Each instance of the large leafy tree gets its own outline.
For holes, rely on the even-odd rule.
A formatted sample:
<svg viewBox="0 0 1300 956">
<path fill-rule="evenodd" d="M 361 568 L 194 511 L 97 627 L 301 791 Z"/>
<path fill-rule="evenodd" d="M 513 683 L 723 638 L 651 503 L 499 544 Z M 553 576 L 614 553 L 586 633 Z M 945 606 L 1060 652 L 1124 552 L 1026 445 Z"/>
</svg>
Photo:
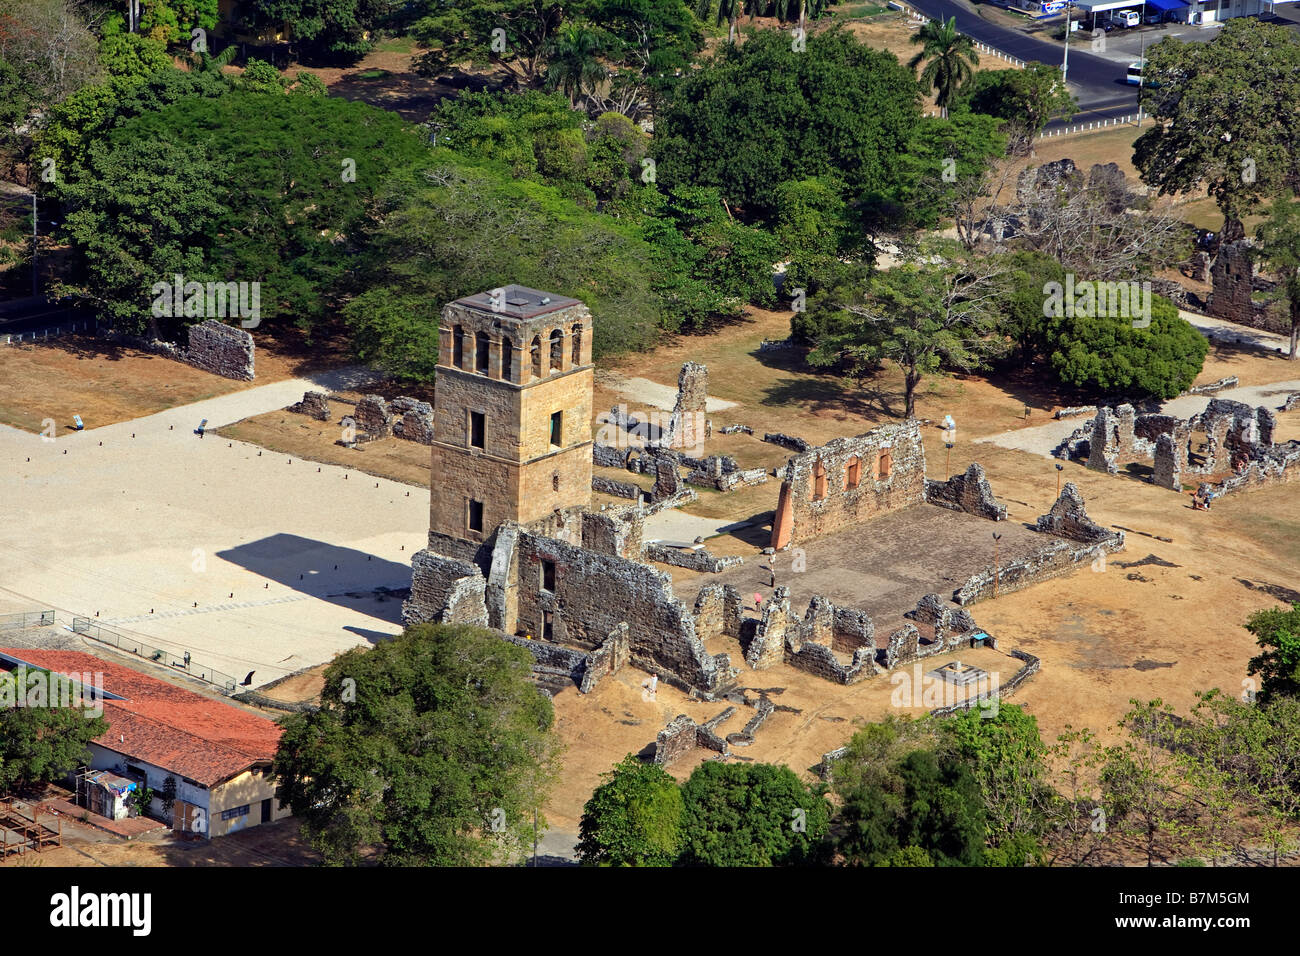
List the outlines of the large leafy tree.
<svg viewBox="0 0 1300 956">
<path fill-rule="evenodd" d="M 0 709 L 0 795 L 57 780 L 89 760 L 88 743 L 108 731 L 108 722 L 100 715 L 89 713 L 87 706 L 56 706 L 62 702 L 78 700 L 79 692 L 67 679 L 37 669 L 22 669 L 0 674 L 0 699 L 6 702 Z"/>
<path fill-rule="evenodd" d="M 87 290 L 126 328 L 132 315 L 146 318 L 150 286 L 178 271 L 197 280 L 260 282 L 262 321 L 288 314 L 305 327 L 324 315 L 357 250 L 363 246 L 380 196 L 395 188 L 427 159 L 427 149 L 416 128 L 387 112 L 335 98 L 286 92 L 277 85 L 274 93 L 235 90 L 214 98 L 189 97 L 116 126 L 99 154 L 86 169 L 75 167 L 62 194 L 73 210 L 68 219 L 70 236 L 88 261 L 97 255 L 121 282 L 89 268 Z M 161 224 L 175 221 L 176 235 L 165 233 L 182 269 L 165 267 L 151 247 L 173 250 L 147 222 L 154 215 Z M 141 248 L 133 259 L 96 251 L 103 245 Z M 139 209 L 141 215 L 118 218 L 122 207 Z M 176 166 L 157 158 L 165 148 Z M 130 172 L 129 184 L 112 170 Z M 220 175 L 204 163 L 218 163 Z"/>
<path fill-rule="evenodd" d="M 540 81 L 545 71 L 547 54 L 554 38 L 566 20 L 583 15 L 586 0 L 565 3 L 558 0 L 480 0 L 468 3 L 449 3 L 444 0 L 417 0 L 411 34 L 429 50 L 417 60 L 422 72 L 436 74 L 465 62 L 477 67 L 492 66 L 502 68 L 517 81 L 527 83 Z"/>
<path fill-rule="evenodd" d="M 637 226 L 583 209 L 548 185 L 514 178 L 501 167 L 473 164 L 443 150 L 418 188 L 394 190 L 366 257 L 359 263 L 366 287 L 344 308 L 359 355 L 402 377 L 427 381 L 433 374 L 441 302 L 513 282 L 580 298 L 602 319 L 595 326 L 595 352 L 646 347 L 655 341 L 660 320 L 660 300 L 652 288 L 655 278 L 650 249 Z"/>
<path fill-rule="evenodd" d="M 922 261 L 906 263 L 872 277 L 857 303 L 848 306 L 844 331 L 823 336 L 807 359 L 814 366 L 839 366 L 851 377 L 875 372 L 885 359 L 894 362 L 904 374 L 904 417 L 915 416 L 915 391 L 924 377 L 948 369 L 967 371 L 980 367 L 1004 346 L 997 334 L 998 304 L 1004 281 L 1004 268 L 994 260 L 972 260 L 965 262 L 926 261 L 941 253 L 937 246 Z"/>
<path fill-rule="evenodd" d="M 726 764 L 710 760 L 697 768 L 682 787 L 684 801 L 682 862 L 688 865 L 727 866 L 763 866 L 813 864 L 822 861 L 829 829 L 829 808 L 822 785 L 806 786 L 789 767 L 766 764 Z"/>
<path fill-rule="evenodd" d="M 919 847 L 927 852 L 936 865 L 976 866 L 983 862 L 986 815 L 979 784 L 966 763 L 960 757 L 918 749 L 905 757 L 898 771 L 902 784 L 903 814 L 898 831 L 900 845 Z"/>
<path fill-rule="evenodd" d="M 1264 23 L 1252 17 L 1229 18 L 1208 43 L 1185 43 L 1169 37 L 1148 49 L 1144 76 L 1152 80 L 1141 92 L 1143 106 L 1156 122 L 1135 144 L 1133 161 L 1144 181 L 1166 194 L 1208 189 L 1225 218 L 1221 238 L 1232 241 L 1244 236 L 1243 219 L 1263 198 L 1284 188 L 1294 190 L 1300 183 L 1300 152 L 1294 148 L 1300 137 L 1300 116 L 1293 106 L 1300 101 L 1300 40 L 1287 26 Z"/>
<path fill-rule="evenodd" d="M 1147 327 L 1136 327 L 1133 318 L 1087 314 L 1059 315 L 1048 319 L 1045 333 L 1050 363 L 1063 382 L 1091 393 L 1103 395 L 1119 393 L 1136 397 L 1173 398 L 1188 388 L 1200 371 L 1209 348 L 1206 338 L 1179 316 L 1174 304 L 1158 296 L 1152 296 L 1150 322 Z"/>
<path fill-rule="evenodd" d="M 675 862 L 680 851 L 683 799 L 678 783 L 658 764 L 647 764 L 630 754 L 607 775 L 586 803 L 580 825 L 579 857 L 584 864 L 622 866 L 668 866 Z"/>
<path fill-rule="evenodd" d="M 289 805 L 312 842 L 331 864 L 355 864 L 371 849 L 385 865 L 470 865 L 517 856 L 532 837 L 535 817 L 554 778 L 556 747 L 551 703 L 530 680 L 532 655 L 489 631 L 466 625 L 419 625 L 369 650 L 354 649 L 337 658 L 326 671 L 320 710 L 283 718 L 284 732 L 272 768 L 279 799 Z"/>
<path fill-rule="evenodd" d="M 988 840 L 994 848 L 1015 847 L 1018 858 L 1006 862 L 1023 863 L 1025 851 L 1031 856 L 1038 855 L 1037 842 L 1046 832 L 1055 794 L 1049 782 L 1046 761 L 1047 749 L 1040 736 L 1036 719 L 1021 707 L 1002 702 L 994 714 L 974 708 L 964 710 L 943 721 L 942 726 L 955 754 L 970 768 L 982 792 Z"/>
<path fill-rule="evenodd" d="M 1010 138 L 1012 152 L 1016 154 L 1028 153 L 1036 136 L 1050 120 L 1057 116 L 1069 120 L 1077 109 L 1077 102 L 1064 83 L 1057 68 L 1044 63 L 1030 62 L 1024 68 L 978 72 L 959 90 L 958 101 L 953 104 L 953 110 L 964 108 L 974 112 L 996 117 L 1003 121 L 1003 130 Z"/>
<path fill-rule="evenodd" d="M 306 62 L 353 63 L 371 49 L 372 42 L 368 35 L 400 6 L 393 0 L 259 0 L 254 4 L 243 5 L 248 11 L 245 18 L 249 26 L 255 29 L 288 24 L 300 56 Z"/>
<path fill-rule="evenodd" d="M 149 149 L 138 149 L 138 141 L 127 139 L 129 145 L 95 144 L 81 173 L 59 191 L 71 210 L 64 220 L 64 231 L 74 246 L 80 265 L 81 281 L 70 287 L 95 303 L 101 314 L 115 329 L 132 334 L 148 333 L 150 338 L 175 335 L 180 327 L 173 321 L 162 322 L 151 311 L 151 286 L 178 273 L 199 281 L 210 278 L 203 252 L 222 217 L 230 213 L 221 184 L 228 182 L 229 168 L 204 145 L 184 145 L 173 139 L 149 140 Z"/>
<path fill-rule="evenodd" d="M 914 78 L 892 54 L 867 48 L 846 31 L 836 27 L 808 39 L 805 52 L 793 52 L 789 37 L 779 31 L 759 31 L 740 46 L 723 48 L 716 57 L 675 84 L 656 121 L 657 180 L 665 186 L 694 185 L 715 187 L 746 217 L 768 218 L 776 207 L 776 190 L 783 182 L 831 175 L 863 192 L 884 191 L 898 179 L 899 156 L 907 147 L 920 117 L 919 95 Z"/>
<path fill-rule="evenodd" d="M 973 40 L 956 30 L 956 18 L 952 17 L 947 22 L 928 20 L 911 39 L 912 43 L 921 45 L 921 49 L 907 64 L 913 71 L 924 62 L 918 81 L 926 93 L 933 93 L 945 119 L 950 107 L 957 101 L 961 87 L 970 81 L 978 62 Z"/>
<path fill-rule="evenodd" d="M 1258 228 L 1259 251 L 1261 260 L 1281 278 L 1279 296 L 1287 305 L 1290 328 L 1289 358 L 1294 361 L 1300 348 L 1300 206 L 1287 197 L 1277 199 L 1269 209 L 1267 218 Z"/>
<path fill-rule="evenodd" d="M 1249 662 L 1247 673 L 1260 675 L 1262 683 L 1258 694 L 1260 702 L 1266 704 L 1280 697 L 1300 698 L 1300 604 L 1294 604 L 1288 609 L 1267 609 L 1254 613 L 1246 624 L 1247 630 L 1254 635 L 1262 652 Z"/>
</svg>

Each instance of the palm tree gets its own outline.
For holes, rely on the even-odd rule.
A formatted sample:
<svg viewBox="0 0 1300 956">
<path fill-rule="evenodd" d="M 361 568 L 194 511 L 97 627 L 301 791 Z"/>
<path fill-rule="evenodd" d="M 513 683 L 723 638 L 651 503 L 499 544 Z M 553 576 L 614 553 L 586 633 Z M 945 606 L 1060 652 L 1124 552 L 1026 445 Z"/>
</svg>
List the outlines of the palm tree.
<svg viewBox="0 0 1300 956">
<path fill-rule="evenodd" d="M 736 23 L 746 0 L 718 0 L 716 16 L 716 21 L 719 26 L 726 19 L 729 23 L 728 43 L 735 45 Z M 695 11 L 698 19 L 706 20 L 713 5 L 713 0 L 699 0 Z"/>
<path fill-rule="evenodd" d="M 559 89 L 568 96 L 571 106 L 576 105 L 576 98 L 605 78 L 608 72 L 599 59 L 600 50 L 600 39 L 594 31 L 581 24 L 571 23 L 561 29 L 552 42 L 547 61 L 546 81 L 549 86 Z"/>
<path fill-rule="evenodd" d="M 919 82 L 925 93 L 936 91 L 936 102 L 945 118 L 962 85 L 972 77 L 978 59 L 972 38 L 957 32 L 955 16 L 945 22 L 928 20 L 911 39 L 912 43 L 922 44 L 922 49 L 909 62 L 909 68 L 914 69 L 924 61 L 928 60 L 919 77 Z"/>
</svg>

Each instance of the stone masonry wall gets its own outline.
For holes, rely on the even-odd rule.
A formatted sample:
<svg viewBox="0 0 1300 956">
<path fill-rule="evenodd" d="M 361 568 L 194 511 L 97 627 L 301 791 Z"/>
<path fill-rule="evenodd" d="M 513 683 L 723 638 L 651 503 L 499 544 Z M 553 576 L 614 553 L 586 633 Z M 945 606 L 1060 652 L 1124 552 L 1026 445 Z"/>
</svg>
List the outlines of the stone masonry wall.
<svg viewBox="0 0 1300 956">
<path fill-rule="evenodd" d="M 184 354 L 184 360 L 194 366 L 210 373 L 233 379 L 251 381 L 255 379 L 254 362 L 254 344 L 251 334 L 243 329 L 227 325 L 215 319 L 208 319 L 204 322 L 188 327 L 188 347 Z"/>
<path fill-rule="evenodd" d="M 957 475 L 944 482 L 925 480 L 925 499 L 929 503 L 996 521 L 1006 520 L 1007 506 L 998 503 L 991 489 L 984 470 L 979 463 L 971 463 L 964 475 Z"/>
<path fill-rule="evenodd" d="M 886 425 L 855 437 L 840 438 L 789 460 L 773 525 L 772 546 L 778 550 L 923 501 L 925 496 L 925 456 L 917 421 L 913 420 L 903 423 Z M 856 467 L 857 485 L 852 488 L 851 467 Z"/>
<path fill-rule="evenodd" d="M 412 559 L 412 584 L 410 596 L 402 607 L 402 621 L 405 626 L 421 623 L 463 623 L 488 626 L 488 617 L 485 602 L 485 580 L 476 565 L 435 554 L 427 549 L 417 552 Z"/>
<path fill-rule="evenodd" d="M 300 402 L 290 405 L 287 410 L 292 412 L 306 415 L 320 421 L 330 422 L 332 416 L 330 407 L 328 403 L 328 397 L 325 393 L 314 391 L 307 391 Z"/>
<path fill-rule="evenodd" d="M 731 678 L 729 671 L 705 651 L 696 634 L 692 615 L 672 593 L 671 578 L 647 565 L 578 547 L 519 529 L 515 546 L 517 627 L 536 634 L 544 633 L 544 614 L 551 613 L 554 640 L 595 647 L 622 623 L 628 624 L 630 655 L 636 666 L 682 685 L 710 691 Z M 544 589 L 544 561 L 554 568 L 554 590 Z"/>
</svg>

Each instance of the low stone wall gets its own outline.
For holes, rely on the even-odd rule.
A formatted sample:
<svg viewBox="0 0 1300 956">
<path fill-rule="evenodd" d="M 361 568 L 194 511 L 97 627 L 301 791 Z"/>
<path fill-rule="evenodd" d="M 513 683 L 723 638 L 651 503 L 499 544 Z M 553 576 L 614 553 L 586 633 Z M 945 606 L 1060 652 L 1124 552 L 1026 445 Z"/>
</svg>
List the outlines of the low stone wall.
<svg viewBox="0 0 1300 956">
<path fill-rule="evenodd" d="M 1041 669 L 1040 659 L 1033 655 L 1017 650 L 1007 652 L 1013 657 L 1023 662 L 1023 666 L 1007 682 L 1002 682 L 991 696 L 998 699 L 1008 696 L 1033 675 Z M 965 710 L 980 706 L 981 700 L 989 698 L 972 697 L 960 703 L 930 711 L 929 715 L 935 717 L 943 717 Z M 822 760 L 826 762 L 826 755 Z"/>
<path fill-rule="evenodd" d="M 959 605 L 966 606 L 999 594 L 1015 591 L 1049 579 L 1071 573 L 1084 563 L 1091 564 L 1104 554 L 1119 551 L 1124 547 L 1121 534 L 1118 542 L 1104 543 L 1074 547 L 1068 541 L 1057 540 L 1030 556 L 1010 562 L 997 569 L 990 568 L 973 575 L 953 592 L 952 600 Z"/>
<path fill-rule="evenodd" d="M 719 475 L 715 475 L 699 470 L 692 471 L 687 475 L 686 482 L 697 486 L 713 488 L 720 491 L 731 491 L 738 487 L 747 487 L 765 483 L 769 477 L 766 469 L 760 468 L 741 471 L 734 471 Z"/>
<path fill-rule="evenodd" d="M 1300 407 L 1300 392 L 1293 392 L 1288 395 L 1281 406 L 1277 409 L 1280 411 L 1289 411 Z"/>
<path fill-rule="evenodd" d="M 1199 386 L 1194 386 L 1188 389 L 1184 394 L 1190 395 L 1207 394 L 1214 393 L 1238 386 L 1240 380 L 1235 376 L 1229 376 L 1214 382 Z"/>
<path fill-rule="evenodd" d="M 804 439 L 779 433 L 766 433 L 763 437 L 762 441 L 775 444 L 799 453 L 808 452 L 813 446 Z"/>
<path fill-rule="evenodd" d="M 1215 484 L 1202 482 L 1198 490 L 1202 497 L 1212 493 L 1216 498 L 1255 487 L 1291 481 L 1300 471 L 1300 442 L 1293 441 L 1282 445 L 1274 445 L 1259 458 L 1250 462 L 1244 470 Z"/>
<path fill-rule="evenodd" d="M 644 560 L 661 563 L 694 571 L 716 573 L 733 566 L 743 563 L 743 559 L 738 556 L 716 557 L 703 548 L 686 550 L 659 544 L 646 544 L 643 548 L 642 555 Z"/>
<path fill-rule="evenodd" d="M 1048 513 L 1039 517 L 1036 522 L 1036 530 L 1043 533 L 1088 543 L 1116 544 L 1115 551 L 1123 547 L 1124 533 L 1105 528 L 1097 524 L 1088 516 L 1082 496 L 1074 482 L 1067 482 L 1057 500 Z"/>
<path fill-rule="evenodd" d="M 612 480 L 599 475 L 592 475 L 592 490 L 601 493 L 617 497 L 640 501 L 644 493 L 637 485 L 631 483 Z"/>
<path fill-rule="evenodd" d="M 366 395 L 357 404 L 352 417 L 359 431 L 369 440 L 376 440 L 387 437 L 392 434 L 392 414 L 386 401 L 380 395 Z"/>
<path fill-rule="evenodd" d="M 1097 406 L 1093 405 L 1085 406 L 1070 407 L 1059 409 L 1055 412 L 1053 417 L 1058 420 L 1085 415 L 1095 415 L 1097 411 Z"/>
</svg>

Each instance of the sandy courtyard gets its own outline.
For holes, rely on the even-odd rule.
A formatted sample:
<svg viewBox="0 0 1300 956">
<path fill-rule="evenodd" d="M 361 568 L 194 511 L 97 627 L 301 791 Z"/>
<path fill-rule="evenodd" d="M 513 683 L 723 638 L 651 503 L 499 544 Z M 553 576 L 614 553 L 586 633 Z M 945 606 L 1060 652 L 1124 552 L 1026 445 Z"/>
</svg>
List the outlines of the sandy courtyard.
<svg viewBox="0 0 1300 956">
<path fill-rule="evenodd" d="M 154 646 L 191 653 L 194 660 L 242 680 L 252 670 L 254 687 L 399 631 L 400 600 L 375 591 L 410 587 L 409 557 L 424 544 L 428 522 L 428 492 L 349 469 L 299 460 L 213 435 L 200 439 L 193 431 L 203 417 L 211 427 L 287 405 L 317 383 L 296 379 L 249 389 L 120 424 L 58 435 L 55 440 L 0 426 L 0 496 L 9 515 L 0 532 L 0 610 L 57 609 L 63 622 L 77 614 Z"/>
</svg>

